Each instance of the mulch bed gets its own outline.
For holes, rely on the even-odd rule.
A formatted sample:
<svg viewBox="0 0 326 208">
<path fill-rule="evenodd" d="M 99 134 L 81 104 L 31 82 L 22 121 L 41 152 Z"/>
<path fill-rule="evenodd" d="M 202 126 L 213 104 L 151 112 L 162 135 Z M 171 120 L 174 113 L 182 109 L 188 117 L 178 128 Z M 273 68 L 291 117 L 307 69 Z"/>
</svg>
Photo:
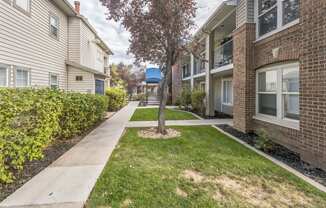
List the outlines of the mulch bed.
<svg viewBox="0 0 326 208">
<path fill-rule="evenodd" d="M 275 146 L 272 151 L 266 152 L 265 153 L 286 164 L 308 177 L 325 186 L 326 186 L 326 172 L 320 169 L 311 166 L 307 163 L 301 160 L 299 154 L 296 153 L 292 151 L 281 145 L 274 143 Z M 228 125 L 217 125 L 217 127 L 247 143 L 255 148 L 255 144 L 258 138 L 257 135 L 253 134 L 246 134 L 239 131 Z"/>
<path fill-rule="evenodd" d="M 13 183 L 9 184 L 0 184 L 0 201 L 4 200 L 7 197 L 18 189 L 52 163 L 69 150 L 79 142 L 87 135 L 92 131 L 103 123 L 108 117 L 103 120 L 99 122 L 93 127 L 81 135 L 73 138 L 64 140 L 56 139 L 54 143 L 50 146 L 44 150 L 44 157 L 42 160 L 30 161 L 25 163 L 23 171 L 18 171 L 14 174 L 16 179 Z"/>
</svg>

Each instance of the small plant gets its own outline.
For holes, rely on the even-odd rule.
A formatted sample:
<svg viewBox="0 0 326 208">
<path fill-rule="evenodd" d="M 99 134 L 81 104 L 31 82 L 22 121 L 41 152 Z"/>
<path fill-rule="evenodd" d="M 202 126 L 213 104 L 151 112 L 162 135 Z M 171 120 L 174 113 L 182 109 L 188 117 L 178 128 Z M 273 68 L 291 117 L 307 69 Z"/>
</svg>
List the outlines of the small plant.
<svg viewBox="0 0 326 208">
<path fill-rule="evenodd" d="M 184 107 L 186 109 L 184 110 L 189 110 L 189 107 L 192 103 L 192 97 L 191 97 L 192 95 L 191 90 L 188 88 L 183 88 L 182 93 L 181 91 L 181 96 L 179 101 L 180 103 L 180 107 Z"/>
<path fill-rule="evenodd" d="M 204 100 L 206 96 L 206 93 L 200 90 L 196 90 L 192 92 L 191 99 L 191 104 L 194 111 L 197 112 L 202 115 L 204 114 L 205 107 Z"/>
<path fill-rule="evenodd" d="M 266 130 L 263 129 L 259 129 L 257 132 L 258 137 L 256 143 L 255 142 L 255 147 L 265 152 L 269 152 L 273 150 L 275 146 L 274 144 L 269 137 L 269 136 Z"/>
</svg>

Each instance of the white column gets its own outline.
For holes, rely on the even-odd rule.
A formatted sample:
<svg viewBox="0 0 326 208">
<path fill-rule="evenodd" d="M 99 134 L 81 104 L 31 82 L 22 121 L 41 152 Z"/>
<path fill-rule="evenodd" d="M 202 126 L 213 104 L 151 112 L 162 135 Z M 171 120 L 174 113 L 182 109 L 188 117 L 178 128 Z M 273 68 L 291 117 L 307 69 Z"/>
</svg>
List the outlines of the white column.
<svg viewBox="0 0 326 208">
<path fill-rule="evenodd" d="M 195 55 L 191 54 L 190 63 L 191 74 L 190 78 L 191 86 L 191 90 L 195 89 L 194 88 L 194 56 Z"/>
</svg>

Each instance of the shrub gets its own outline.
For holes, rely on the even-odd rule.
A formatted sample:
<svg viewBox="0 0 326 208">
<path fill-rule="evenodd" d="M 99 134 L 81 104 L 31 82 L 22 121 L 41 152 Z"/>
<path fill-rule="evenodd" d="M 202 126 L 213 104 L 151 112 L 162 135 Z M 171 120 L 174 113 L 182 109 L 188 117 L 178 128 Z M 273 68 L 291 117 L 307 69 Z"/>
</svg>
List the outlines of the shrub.
<svg viewBox="0 0 326 208">
<path fill-rule="evenodd" d="M 103 113 L 107 111 L 108 105 L 108 98 L 105 96 L 86 94 L 73 93 L 69 93 L 64 95 L 62 101 L 63 99 L 64 108 L 62 114 L 60 118 L 60 124 L 61 128 L 60 137 L 67 138 L 78 135 L 87 129 L 88 129 L 103 118 Z"/>
<path fill-rule="evenodd" d="M 179 101 L 181 106 L 183 106 L 187 111 L 189 107 L 190 104 L 191 106 L 192 101 L 191 94 L 192 96 L 191 91 L 189 88 L 183 88 L 182 92 L 181 93 L 180 101 Z"/>
<path fill-rule="evenodd" d="M 191 103 L 193 110 L 201 114 L 205 113 L 204 112 L 205 107 L 204 102 L 205 96 L 206 96 L 205 92 L 204 92 L 200 90 L 196 90 L 192 92 L 191 97 Z"/>
<path fill-rule="evenodd" d="M 125 90 L 121 88 L 117 88 L 118 87 L 114 88 L 110 88 L 106 90 L 106 95 L 108 98 L 108 110 L 111 111 L 116 111 L 120 109 L 125 105 L 126 105 L 127 101 L 127 94 Z"/>
<path fill-rule="evenodd" d="M 271 141 L 269 137 L 267 132 L 263 129 L 259 129 L 257 132 L 258 137 L 255 146 L 256 148 L 260 149 L 265 152 L 269 152 L 273 150 L 275 147 L 274 143 Z"/>
<path fill-rule="evenodd" d="M 100 120 L 107 108 L 108 101 L 105 96 L 90 95 L 75 93 L 66 93 L 58 91 L 46 89 L 0 89 L 0 182 L 4 183 L 8 183 L 12 182 L 14 178 L 13 173 L 16 170 L 22 170 L 26 161 L 37 160 L 43 158 L 43 149 L 50 145 L 55 137 L 70 137 L 78 134 L 90 127 Z"/>
</svg>

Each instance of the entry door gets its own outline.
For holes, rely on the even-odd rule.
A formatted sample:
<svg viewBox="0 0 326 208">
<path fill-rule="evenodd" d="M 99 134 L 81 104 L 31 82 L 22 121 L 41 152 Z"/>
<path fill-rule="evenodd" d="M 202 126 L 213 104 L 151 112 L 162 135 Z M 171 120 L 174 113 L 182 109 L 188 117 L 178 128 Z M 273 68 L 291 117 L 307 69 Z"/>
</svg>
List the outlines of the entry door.
<svg viewBox="0 0 326 208">
<path fill-rule="evenodd" d="M 95 80 L 95 93 L 97 94 L 104 95 L 104 87 L 105 89 L 104 81 L 102 80 Z"/>
</svg>

